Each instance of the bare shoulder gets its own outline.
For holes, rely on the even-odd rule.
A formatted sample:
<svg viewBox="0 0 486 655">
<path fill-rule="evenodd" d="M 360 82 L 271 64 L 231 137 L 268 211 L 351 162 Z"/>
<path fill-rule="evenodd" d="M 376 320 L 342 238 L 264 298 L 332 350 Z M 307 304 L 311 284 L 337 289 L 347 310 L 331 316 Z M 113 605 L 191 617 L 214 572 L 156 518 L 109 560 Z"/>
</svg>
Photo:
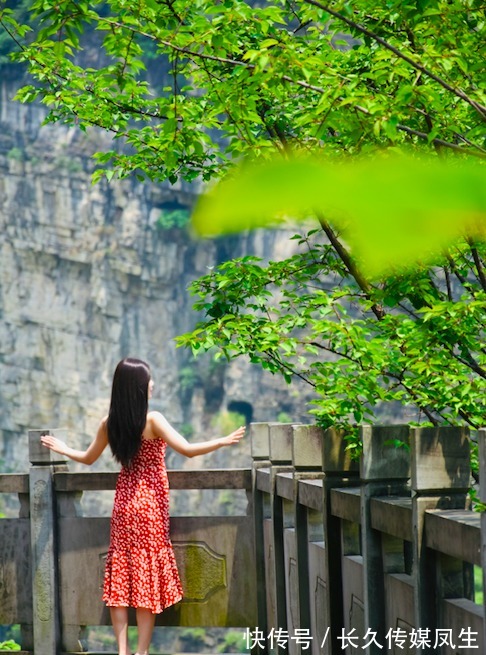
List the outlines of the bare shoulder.
<svg viewBox="0 0 486 655">
<path fill-rule="evenodd" d="M 144 437 L 150 439 L 154 439 L 164 437 L 167 421 L 161 413 L 157 411 L 150 411 L 147 415 L 147 420 L 146 425 L 144 431 Z"/>
<path fill-rule="evenodd" d="M 154 410 L 147 413 L 147 425 L 152 425 L 158 422 L 166 422 L 166 420 L 162 413 Z"/>
</svg>

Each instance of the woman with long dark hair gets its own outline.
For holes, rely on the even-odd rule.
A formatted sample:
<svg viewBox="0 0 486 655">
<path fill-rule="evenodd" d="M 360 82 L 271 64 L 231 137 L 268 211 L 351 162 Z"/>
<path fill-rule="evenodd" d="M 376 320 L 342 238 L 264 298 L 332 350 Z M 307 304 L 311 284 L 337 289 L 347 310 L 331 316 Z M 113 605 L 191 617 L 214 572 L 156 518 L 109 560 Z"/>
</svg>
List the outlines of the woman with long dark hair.
<svg viewBox="0 0 486 655">
<path fill-rule="evenodd" d="M 118 477 L 111 523 L 110 545 L 107 557 L 103 593 L 103 599 L 110 609 L 119 655 L 131 655 L 128 640 L 128 607 L 136 608 L 138 635 L 137 655 L 147 655 L 153 631 L 156 615 L 182 599 L 182 590 L 169 533 L 169 491 L 165 462 L 166 445 L 188 457 L 205 454 L 238 442 L 244 436 L 245 428 L 241 427 L 228 436 L 197 443 L 190 443 L 172 427 L 161 413 L 148 410 L 148 402 L 154 388 L 149 366 L 139 359 L 125 358 L 117 366 L 114 374 L 109 414 L 101 422 L 94 440 L 85 451 L 75 450 L 51 435 L 41 437 L 43 445 L 76 461 L 89 465 L 96 461 L 109 443 L 114 457 L 122 466 Z"/>
</svg>

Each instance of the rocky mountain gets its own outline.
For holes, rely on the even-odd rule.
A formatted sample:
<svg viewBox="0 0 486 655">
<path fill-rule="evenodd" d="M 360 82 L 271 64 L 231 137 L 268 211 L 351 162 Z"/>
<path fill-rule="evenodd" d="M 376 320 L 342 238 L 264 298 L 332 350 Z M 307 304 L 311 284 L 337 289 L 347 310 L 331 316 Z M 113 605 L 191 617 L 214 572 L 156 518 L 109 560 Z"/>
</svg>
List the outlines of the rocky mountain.
<svg viewBox="0 0 486 655">
<path fill-rule="evenodd" d="M 285 231 L 263 231 L 213 240 L 194 240 L 186 229 L 161 226 L 160 216 L 189 211 L 198 189 L 184 184 L 158 186 L 131 179 L 91 184 L 91 174 L 95 164 L 90 154 L 102 148 L 108 136 L 94 130 L 85 134 L 76 128 L 42 124 L 46 112 L 42 106 L 24 106 L 12 100 L 16 84 L 3 79 L 0 83 L 0 458 L 3 470 L 24 470 L 27 466 L 27 429 L 67 427 L 72 445 L 87 445 L 108 407 L 112 372 L 119 359 L 129 355 L 146 359 L 152 366 L 156 388 L 154 407 L 161 410 L 177 428 L 194 437 L 218 433 L 222 416 L 235 408 L 252 421 L 277 420 L 284 412 L 294 420 L 306 419 L 306 390 L 297 385 L 287 386 L 283 381 L 243 361 L 215 365 L 210 356 L 194 361 L 190 352 L 175 348 L 173 337 L 192 328 L 198 319 L 187 291 L 188 284 L 216 264 L 231 257 L 250 254 L 273 259 L 287 256 L 295 247 Z"/>
</svg>

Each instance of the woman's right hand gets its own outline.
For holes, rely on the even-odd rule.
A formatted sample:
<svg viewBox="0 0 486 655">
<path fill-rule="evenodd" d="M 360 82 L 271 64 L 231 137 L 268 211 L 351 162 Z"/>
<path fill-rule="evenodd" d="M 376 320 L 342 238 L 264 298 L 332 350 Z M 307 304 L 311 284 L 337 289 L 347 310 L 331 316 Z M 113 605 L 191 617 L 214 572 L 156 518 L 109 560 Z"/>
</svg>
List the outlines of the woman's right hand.
<svg viewBox="0 0 486 655">
<path fill-rule="evenodd" d="M 227 446 L 228 445 L 232 445 L 237 443 L 244 437 L 246 428 L 242 426 L 225 437 L 223 437 L 221 441 L 222 441 L 223 445 Z"/>
</svg>

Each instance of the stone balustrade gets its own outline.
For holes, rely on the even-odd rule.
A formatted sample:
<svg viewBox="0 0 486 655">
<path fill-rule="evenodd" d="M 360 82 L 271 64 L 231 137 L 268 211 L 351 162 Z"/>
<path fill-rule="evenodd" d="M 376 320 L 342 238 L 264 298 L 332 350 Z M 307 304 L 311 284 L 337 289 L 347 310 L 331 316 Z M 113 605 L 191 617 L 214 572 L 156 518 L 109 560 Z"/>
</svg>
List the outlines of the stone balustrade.
<svg viewBox="0 0 486 655">
<path fill-rule="evenodd" d="M 109 612 L 101 601 L 101 589 L 109 540 L 109 517 L 85 515 L 81 501 L 82 492 L 115 489 L 117 474 L 108 472 L 71 473 L 63 458 L 41 446 L 40 437 L 43 431 L 29 431 L 30 470 L 28 474 L 0 475 L 0 493 L 16 493 L 20 500 L 19 518 L 0 520 L 0 625 L 21 624 L 22 652 L 43 655 L 81 652 L 85 626 L 110 625 Z M 169 483 L 172 490 L 209 489 L 244 490 L 248 496 L 248 511 L 245 515 L 223 516 L 205 516 L 203 507 L 199 516 L 177 516 L 171 519 L 172 540 L 185 593 L 184 600 L 158 617 L 156 625 L 219 627 L 243 628 L 256 624 L 256 587 L 250 469 L 169 471 Z M 61 430 L 49 430 L 57 436 L 64 437 Z M 130 622 L 135 625 L 135 616 L 131 613 Z"/>
<path fill-rule="evenodd" d="M 359 462 L 351 460 L 345 437 L 336 430 L 300 425 L 253 424 L 254 492 L 255 530 L 258 578 L 265 583 L 264 602 L 259 605 L 259 630 L 253 633 L 254 652 L 297 655 L 378 654 L 421 653 L 447 655 L 454 653 L 484 653 L 484 604 L 474 603 L 473 566 L 481 567 L 486 536 L 481 514 L 469 510 L 470 447 L 468 430 L 459 428 L 423 429 L 400 426 L 366 426 L 361 429 L 363 452 Z M 482 470 L 486 472 L 485 434 L 479 430 Z"/>
<path fill-rule="evenodd" d="M 252 469 L 169 472 L 171 489 L 244 489 L 249 496 L 246 516 L 174 517 L 172 535 L 186 594 L 184 601 L 158 618 L 161 625 L 240 627 L 254 655 L 308 655 L 425 653 L 441 655 L 485 653 L 485 602 L 475 602 L 474 574 L 486 565 L 486 524 L 483 514 L 469 509 L 470 463 L 470 436 L 465 428 L 414 428 L 406 426 L 362 426 L 363 453 L 359 462 L 351 460 L 345 436 L 337 430 L 297 424 L 253 423 L 251 427 Z M 23 652 L 38 655 L 78 652 L 83 626 L 109 624 L 108 614 L 100 600 L 100 586 L 108 543 L 109 518 L 84 516 L 79 500 L 83 491 L 115 488 L 116 473 L 72 473 L 56 455 L 39 447 L 39 431 L 30 433 L 31 468 L 28 474 L 0 475 L 0 493 L 17 493 L 20 501 L 19 518 L 0 520 L 0 624 L 21 623 Z M 475 437 L 479 441 L 480 479 L 486 480 L 486 431 L 480 430 Z M 479 494 L 486 503 L 485 484 Z"/>
</svg>

